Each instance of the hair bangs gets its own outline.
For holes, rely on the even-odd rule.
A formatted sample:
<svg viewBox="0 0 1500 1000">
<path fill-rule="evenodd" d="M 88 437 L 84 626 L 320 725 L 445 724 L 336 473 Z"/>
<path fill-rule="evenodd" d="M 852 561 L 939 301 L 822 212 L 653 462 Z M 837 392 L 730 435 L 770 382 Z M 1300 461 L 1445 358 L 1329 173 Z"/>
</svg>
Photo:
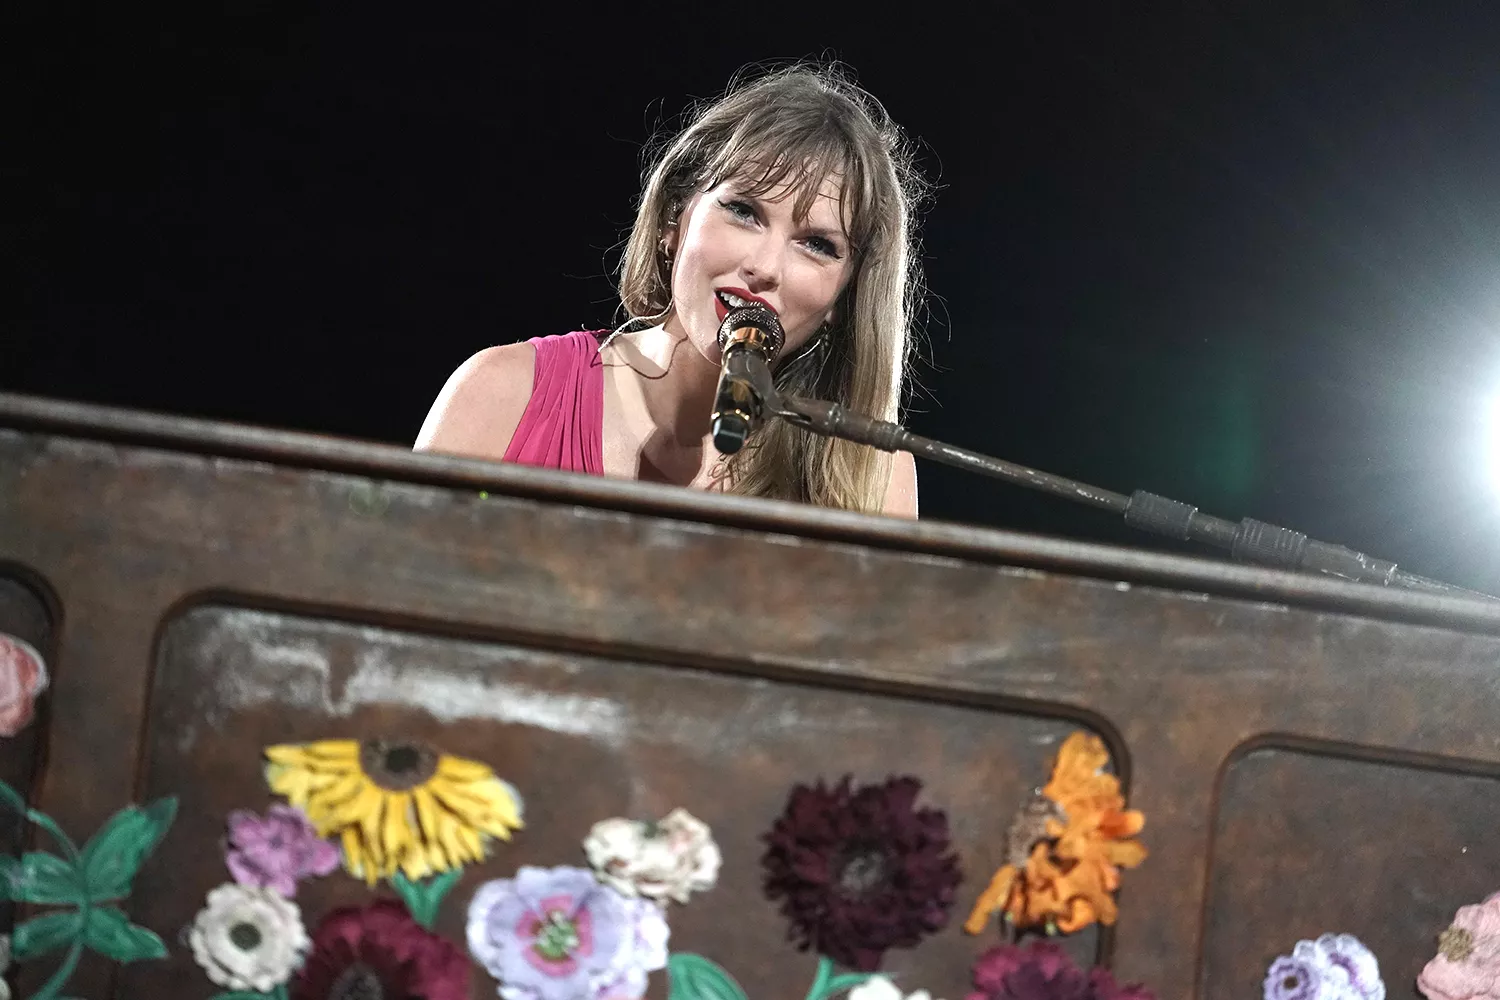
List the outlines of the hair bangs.
<svg viewBox="0 0 1500 1000">
<path fill-rule="evenodd" d="M 867 244 L 872 210 L 873 192 L 859 146 L 823 114 L 809 124 L 786 120 L 791 116 L 773 114 L 745 118 L 706 164 L 700 183 L 705 190 L 732 179 L 741 183 L 743 193 L 755 197 L 776 196 L 793 191 L 793 218 L 799 223 L 805 222 L 830 178 L 837 185 L 837 215 L 856 251 Z"/>
</svg>

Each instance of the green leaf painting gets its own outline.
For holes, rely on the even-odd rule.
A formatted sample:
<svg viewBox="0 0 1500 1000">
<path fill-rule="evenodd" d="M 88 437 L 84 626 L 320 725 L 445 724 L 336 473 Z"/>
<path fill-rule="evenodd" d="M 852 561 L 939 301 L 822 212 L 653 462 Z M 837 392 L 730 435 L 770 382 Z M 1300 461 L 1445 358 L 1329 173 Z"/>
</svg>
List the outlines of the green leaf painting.
<svg viewBox="0 0 1500 1000">
<path fill-rule="evenodd" d="M 461 869 L 454 868 L 428 880 L 413 882 L 407 879 L 404 874 L 398 871 L 391 881 L 415 921 L 424 928 L 429 930 L 433 928 L 440 904 L 462 875 Z"/>
<path fill-rule="evenodd" d="M 44 904 L 79 905 L 84 901 L 85 891 L 72 865 L 56 855 L 43 852 L 35 852 L 26 854 L 6 872 L 8 879 L 7 898 L 17 901 Z"/>
<path fill-rule="evenodd" d="M 158 844 L 175 817 L 176 799 L 164 799 L 143 808 L 132 805 L 121 810 L 88 842 L 83 851 L 84 878 L 91 898 L 98 900 L 118 899 L 129 895 L 132 881 L 142 862 Z"/>
<path fill-rule="evenodd" d="M 668 962 L 669 988 L 669 1000 L 747 1000 L 746 994 L 734 979 L 722 968 L 707 958 L 691 953 L 675 953 L 670 956 Z"/>
<path fill-rule="evenodd" d="M 82 930 L 84 918 L 80 910 L 47 912 L 20 924 L 14 930 L 12 938 L 12 960 L 18 962 L 25 961 L 71 945 Z"/>
<path fill-rule="evenodd" d="M 84 944 L 93 951 L 122 963 L 166 957 L 166 948 L 160 937 L 148 929 L 132 924 L 123 912 L 111 905 L 90 910 L 84 932 Z"/>
<path fill-rule="evenodd" d="M 0 803 L 24 815 L 55 840 L 63 856 L 40 851 L 26 853 L 19 858 L 0 856 L 0 899 L 67 907 L 42 913 L 16 926 L 11 943 L 13 961 L 28 961 L 66 948 L 62 962 L 31 1000 L 63 1000 L 62 991 L 86 948 L 121 963 L 161 958 L 167 954 L 163 941 L 154 932 L 131 923 L 124 912 L 110 902 L 127 897 L 140 866 L 162 840 L 176 815 L 177 799 L 163 798 L 144 807 L 130 805 L 116 812 L 82 849 L 46 814 L 27 807 L 23 797 L 12 787 L 0 780 Z"/>
</svg>

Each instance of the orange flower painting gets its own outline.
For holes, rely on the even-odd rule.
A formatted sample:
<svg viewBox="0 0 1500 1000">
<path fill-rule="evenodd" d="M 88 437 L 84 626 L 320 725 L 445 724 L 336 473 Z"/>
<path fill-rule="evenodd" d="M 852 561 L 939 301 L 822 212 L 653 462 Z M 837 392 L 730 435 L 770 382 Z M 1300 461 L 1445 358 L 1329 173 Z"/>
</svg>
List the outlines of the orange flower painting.
<svg viewBox="0 0 1500 1000">
<path fill-rule="evenodd" d="M 1117 777 L 1102 770 L 1110 762 L 1108 753 L 1098 736 L 1076 731 L 1061 746 L 1050 781 L 1019 813 L 1009 833 L 1008 863 L 998 870 L 972 909 L 964 930 L 978 935 L 997 911 L 1014 931 L 1043 927 L 1048 933 L 1071 933 L 1095 922 L 1112 926 L 1118 913 L 1113 894 L 1120 885 L 1120 869 L 1137 867 L 1146 857 L 1146 849 L 1134 838 L 1144 827 L 1144 816 L 1139 810 L 1127 810 Z"/>
</svg>

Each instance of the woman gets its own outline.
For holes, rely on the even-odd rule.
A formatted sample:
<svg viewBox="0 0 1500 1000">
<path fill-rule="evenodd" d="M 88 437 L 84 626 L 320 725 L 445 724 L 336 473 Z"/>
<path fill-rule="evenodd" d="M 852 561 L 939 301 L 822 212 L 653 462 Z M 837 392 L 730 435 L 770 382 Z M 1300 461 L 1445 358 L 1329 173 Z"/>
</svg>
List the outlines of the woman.
<svg viewBox="0 0 1500 1000">
<path fill-rule="evenodd" d="M 783 392 L 834 400 L 867 415 L 896 420 L 906 375 L 912 311 L 920 287 L 912 215 L 921 187 L 900 132 L 873 99 L 834 71 L 797 66 L 733 85 L 727 95 L 699 112 L 651 168 L 621 267 L 620 298 L 631 320 L 608 338 L 581 332 L 483 350 L 451 376 L 423 425 L 416 448 L 911 517 L 918 513 L 913 457 L 818 437 L 774 420 L 762 426 L 740 452 L 727 461 L 711 447 L 709 423 L 721 362 L 715 334 L 727 310 L 751 301 L 775 310 L 787 337 L 773 374 Z"/>
</svg>

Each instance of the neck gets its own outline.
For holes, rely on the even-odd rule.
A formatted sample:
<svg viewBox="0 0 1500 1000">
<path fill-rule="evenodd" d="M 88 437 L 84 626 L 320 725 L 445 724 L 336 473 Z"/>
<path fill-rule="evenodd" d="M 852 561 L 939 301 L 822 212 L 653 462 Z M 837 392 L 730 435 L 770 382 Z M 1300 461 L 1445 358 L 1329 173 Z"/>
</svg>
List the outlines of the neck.
<svg viewBox="0 0 1500 1000">
<path fill-rule="evenodd" d="M 623 370 L 622 391 L 635 395 L 643 421 L 637 431 L 640 441 L 641 461 L 676 480 L 690 468 L 696 472 L 708 445 L 709 419 L 721 369 L 695 348 L 673 316 L 665 324 L 615 338 L 606 352 L 606 362 Z"/>
</svg>

